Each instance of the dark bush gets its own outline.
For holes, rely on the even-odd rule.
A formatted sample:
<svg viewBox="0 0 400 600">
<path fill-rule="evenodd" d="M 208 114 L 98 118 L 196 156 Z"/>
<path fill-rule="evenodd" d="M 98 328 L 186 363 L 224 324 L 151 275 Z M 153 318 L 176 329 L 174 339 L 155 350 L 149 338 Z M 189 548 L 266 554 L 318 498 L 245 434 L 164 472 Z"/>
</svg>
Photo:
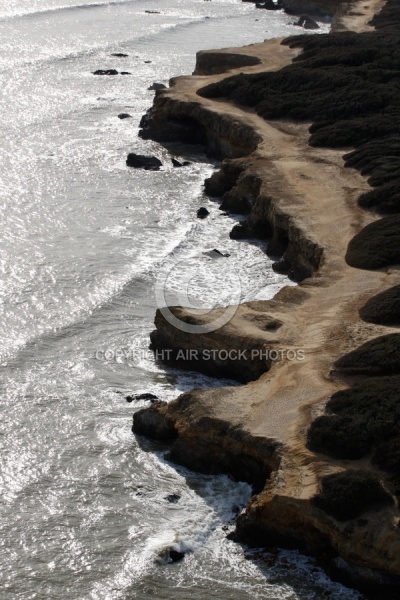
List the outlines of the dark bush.
<svg viewBox="0 0 400 600">
<path fill-rule="evenodd" d="M 400 216 L 389 216 L 369 224 L 355 236 L 350 241 L 346 254 L 346 261 L 350 266 L 362 269 L 377 269 L 386 267 L 400 263 Z"/>
<path fill-rule="evenodd" d="M 391 495 L 383 488 L 379 479 L 372 473 L 365 471 L 345 471 L 345 472 L 329 475 L 323 478 L 321 484 L 321 492 L 313 498 L 314 505 L 321 509 L 338 520 L 342 521 L 356 518 L 364 512 L 370 509 L 384 504 L 388 504 L 393 501 Z"/>
<path fill-rule="evenodd" d="M 308 431 L 307 447 L 314 451 L 321 452 L 338 459 L 358 459 L 368 454 L 373 447 L 379 445 L 388 440 L 400 437 L 400 377 L 383 377 L 377 380 L 372 380 L 365 384 L 336 392 L 327 403 L 327 414 L 314 420 Z"/>
<path fill-rule="evenodd" d="M 358 202 L 362 208 L 369 209 L 380 214 L 391 214 L 400 213 L 400 191 L 399 182 L 397 181 L 394 183 L 387 183 L 379 187 L 361 195 Z"/>
<path fill-rule="evenodd" d="M 359 34 L 351 32 L 342 32 L 318 35 L 302 35 L 289 38 L 282 42 L 294 48 L 302 48 L 303 52 L 295 58 L 292 64 L 278 71 L 253 74 L 242 74 L 227 78 L 201 89 L 199 94 L 211 98 L 224 97 L 243 105 L 254 108 L 255 112 L 266 119 L 288 118 L 298 120 L 312 121 L 310 145 L 335 148 L 358 147 L 353 156 L 349 156 L 347 164 L 369 175 L 369 183 L 373 186 L 387 186 L 380 195 L 378 191 L 363 196 L 360 204 L 386 214 L 397 213 L 399 208 L 400 168 L 400 35 L 399 31 L 400 15 L 400 3 L 389 2 L 374 20 L 377 28 L 382 27 L 386 32 L 375 31 Z"/>
<path fill-rule="evenodd" d="M 390 326 L 396 326 L 400 325 L 400 285 L 397 285 L 371 298 L 360 310 L 360 315 L 363 320 L 372 323 Z"/>
<path fill-rule="evenodd" d="M 357 459 L 361 458 L 369 452 L 371 445 L 371 441 L 362 420 L 354 419 L 341 416 L 321 416 L 313 421 L 308 431 L 308 435 L 307 446 L 310 450 L 323 453 L 335 458 L 342 459 Z"/>
<path fill-rule="evenodd" d="M 383 470 L 400 475 L 400 437 L 396 437 L 379 445 L 376 449 L 373 458 L 373 463 Z"/>
<path fill-rule="evenodd" d="M 400 15 L 398 5 L 398 0 L 387 0 L 386 3 L 378 13 L 372 19 L 371 23 L 375 28 L 385 30 L 391 30 L 395 27 L 400 28 Z"/>
<path fill-rule="evenodd" d="M 338 370 L 350 374 L 375 375 L 375 376 L 400 374 L 400 334 L 394 333 L 378 337 L 364 344 L 355 350 L 340 358 L 335 364 Z"/>
</svg>

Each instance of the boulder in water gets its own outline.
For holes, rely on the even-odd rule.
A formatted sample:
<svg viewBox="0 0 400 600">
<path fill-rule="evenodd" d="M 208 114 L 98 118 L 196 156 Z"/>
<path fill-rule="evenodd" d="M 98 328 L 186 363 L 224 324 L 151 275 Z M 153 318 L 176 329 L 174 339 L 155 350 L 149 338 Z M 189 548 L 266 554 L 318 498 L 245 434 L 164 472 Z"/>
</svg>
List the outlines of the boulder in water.
<svg viewBox="0 0 400 600">
<path fill-rule="evenodd" d="M 99 69 L 92 73 L 95 75 L 118 75 L 118 71 L 114 69 L 108 69 L 102 70 L 104 69 Z"/>
<path fill-rule="evenodd" d="M 127 118 L 131 118 L 131 115 L 127 113 L 120 113 L 118 116 L 118 118 L 122 120 Z"/>
<path fill-rule="evenodd" d="M 190 161 L 185 161 L 181 162 L 174 158 L 171 158 L 173 166 L 177 168 L 181 167 L 188 166 L 191 164 Z"/>
<path fill-rule="evenodd" d="M 175 494 L 170 494 L 169 495 L 165 497 L 165 501 L 166 500 L 171 503 L 176 503 L 180 500 L 181 496 L 179 494 Z"/>
<path fill-rule="evenodd" d="M 183 560 L 185 553 L 177 551 L 173 549 L 170 549 L 169 552 L 169 558 L 171 562 L 177 562 Z"/>
<path fill-rule="evenodd" d="M 153 401 L 158 400 L 158 398 L 155 394 L 149 393 L 144 393 L 134 396 L 135 400 L 146 400 Z"/>
<path fill-rule="evenodd" d="M 153 84 L 148 87 L 148 90 L 152 90 L 156 91 L 164 89 L 168 88 L 167 87 L 167 86 L 161 83 L 154 82 Z"/>
<path fill-rule="evenodd" d="M 204 254 L 211 257 L 212 258 L 229 257 L 231 255 L 228 253 L 224 253 L 220 251 L 217 249 L 213 249 L 213 250 L 202 253 Z"/>
<path fill-rule="evenodd" d="M 132 75 L 132 74 L 131 72 L 123 71 L 119 74 L 124 75 Z"/>
<path fill-rule="evenodd" d="M 126 162 L 127 166 L 135 168 L 138 168 L 146 170 L 151 170 L 158 171 L 162 165 L 162 163 L 157 157 L 151 156 L 140 155 L 135 153 L 129 153 Z"/>
<path fill-rule="evenodd" d="M 319 26 L 317 22 L 313 19 L 307 15 L 301 15 L 297 23 L 295 23 L 295 25 L 308 29 L 312 30 L 319 29 Z"/>
<path fill-rule="evenodd" d="M 200 207 L 197 211 L 197 218 L 203 219 L 205 218 L 210 214 L 208 210 L 204 207 Z"/>
<path fill-rule="evenodd" d="M 123 53 L 112 53 L 111 56 L 116 57 L 127 57 L 130 55 Z"/>
</svg>

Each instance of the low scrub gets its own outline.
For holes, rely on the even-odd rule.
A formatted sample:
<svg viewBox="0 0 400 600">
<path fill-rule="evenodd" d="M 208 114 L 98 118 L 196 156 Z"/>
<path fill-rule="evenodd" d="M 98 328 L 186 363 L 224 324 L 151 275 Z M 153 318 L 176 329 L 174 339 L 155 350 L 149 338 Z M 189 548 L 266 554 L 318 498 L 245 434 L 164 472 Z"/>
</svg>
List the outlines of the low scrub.
<svg viewBox="0 0 400 600">
<path fill-rule="evenodd" d="M 341 357 L 335 364 L 337 369 L 347 374 L 356 375 L 368 375 L 372 376 L 393 375 L 400 375 L 400 333 L 394 333 L 378 337 L 364 344 L 355 350 Z"/>
<path fill-rule="evenodd" d="M 342 521 L 356 518 L 366 511 L 393 502 L 392 496 L 384 489 L 378 477 L 371 473 L 366 471 L 349 471 L 333 474 L 323 478 L 321 484 L 321 492 L 313 500 L 313 504 L 338 520 Z"/>
<path fill-rule="evenodd" d="M 350 266 L 362 269 L 372 270 L 387 267 L 393 265 L 400 264 L 400 216 L 390 216 L 371 223 L 363 229 L 350 241 L 346 254 L 346 261 Z"/>
<path fill-rule="evenodd" d="M 397 285 L 371 298 L 360 310 L 360 316 L 365 321 L 377 324 L 389 326 L 400 326 L 400 285 Z"/>
<path fill-rule="evenodd" d="M 400 439 L 400 377 L 384 377 L 377 380 L 372 380 L 365 384 L 336 392 L 327 403 L 327 414 L 316 419 L 312 423 L 308 431 L 307 445 L 309 449 L 326 454 L 334 458 L 355 460 L 369 454 L 373 448 L 377 449 L 377 457 L 376 462 L 383 465 L 384 458 L 379 458 L 384 450 L 378 452 L 378 448 L 389 440 L 393 440 L 393 444 Z"/>
</svg>

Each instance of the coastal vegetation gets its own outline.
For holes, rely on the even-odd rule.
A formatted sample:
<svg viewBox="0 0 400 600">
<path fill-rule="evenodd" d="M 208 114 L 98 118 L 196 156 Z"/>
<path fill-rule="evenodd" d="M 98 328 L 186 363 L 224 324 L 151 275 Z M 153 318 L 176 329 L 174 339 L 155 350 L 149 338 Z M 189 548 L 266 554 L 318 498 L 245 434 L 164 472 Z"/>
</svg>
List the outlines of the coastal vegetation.
<svg viewBox="0 0 400 600">
<path fill-rule="evenodd" d="M 363 320 L 369 322 L 382 325 L 395 326 L 400 325 L 400 285 L 397 285 L 371 298 L 360 310 L 360 315 Z"/>
<path fill-rule="evenodd" d="M 391 496 L 383 487 L 378 477 L 375 475 L 366 471 L 356 471 L 351 470 L 333 474 L 323 478 L 321 484 L 321 493 L 315 496 L 313 501 L 316 506 L 340 521 L 353 519 L 361 515 L 365 511 L 383 504 L 387 504 L 392 502 Z"/>
<path fill-rule="evenodd" d="M 356 235 L 349 243 L 346 255 L 346 261 L 350 266 L 363 269 L 377 269 L 386 267 L 400 263 L 400 216 L 398 215 L 384 218 L 369 224 Z"/>
<path fill-rule="evenodd" d="M 356 460 L 365 456 L 375 449 L 377 453 L 377 461 L 382 468 L 386 468 L 390 463 L 391 457 L 389 452 L 385 454 L 384 449 L 379 450 L 380 446 L 393 439 L 398 445 L 400 438 L 400 376 L 376 378 L 360 385 L 336 392 L 329 400 L 326 407 L 327 414 L 319 417 L 313 421 L 308 431 L 308 446 L 311 450 L 323 453 L 334 458 Z M 400 466 L 399 460 L 396 465 Z"/>
</svg>

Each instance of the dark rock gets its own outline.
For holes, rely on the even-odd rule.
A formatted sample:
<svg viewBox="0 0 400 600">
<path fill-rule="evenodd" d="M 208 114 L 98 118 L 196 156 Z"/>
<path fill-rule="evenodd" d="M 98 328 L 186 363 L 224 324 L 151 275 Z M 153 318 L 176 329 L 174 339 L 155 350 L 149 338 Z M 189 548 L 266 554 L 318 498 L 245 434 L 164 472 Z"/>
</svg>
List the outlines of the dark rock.
<svg viewBox="0 0 400 600">
<path fill-rule="evenodd" d="M 185 553 L 170 549 L 169 552 L 169 557 L 172 562 L 177 562 L 183 560 Z"/>
<path fill-rule="evenodd" d="M 297 26 L 303 27 L 303 28 L 312 30 L 319 29 L 319 26 L 317 22 L 313 19 L 307 15 L 301 15 L 297 23 L 293 23 Z"/>
<path fill-rule="evenodd" d="M 177 168 L 187 166 L 188 166 L 192 163 L 189 161 L 185 161 L 181 162 L 174 158 L 171 158 L 173 166 Z"/>
<path fill-rule="evenodd" d="M 132 73 L 130 72 L 123 71 L 119 74 L 124 75 L 132 75 Z"/>
<path fill-rule="evenodd" d="M 156 171 L 159 170 L 163 163 L 157 158 L 153 156 L 146 156 L 133 153 L 129 153 L 127 158 L 126 163 L 128 167 L 138 168 L 146 170 L 152 170 Z"/>
<path fill-rule="evenodd" d="M 153 90 L 157 91 L 159 90 L 166 89 L 167 87 L 167 86 L 161 83 L 154 82 L 153 84 L 148 87 L 148 90 Z"/>
<path fill-rule="evenodd" d="M 173 423 L 164 413 L 167 406 L 167 403 L 159 401 L 155 401 L 150 407 L 142 409 L 134 413 L 132 431 L 137 434 L 144 435 L 160 440 L 169 440 L 177 438 L 177 433 Z"/>
<path fill-rule="evenodd" d="M 234 226 L 229 235 L 231 239 L 239 240 L 242 239 L 247 239 L 250 237 L 250 233 L 248 229 L 245 225 L 239 224 L 238 224 Z"/>
<path fill-rule="evenodd" d="M 160 14 L 160 12 L 158 11 L 150 10 L 146 10 L 143 12 L 150 14 Z"/>
<path fill-rule="evenodd" d="M 158 400 L 158 397 L 155 395 L 151 393 L 144 393 L 134 396 L 135 400 L 148 400 L 153 401 Z"/>
<path fill-rule="evenodd" d="M 273 10 L 281 10 L 282 8 L 281 4 L 279 3 L 274 3 L 273 0 L 267 0 L 263 3 L 257 3 L 256 1 L 256 8 L 260 9 Z"/>
<path fill-rule="evenodd" d="M 197 211 L 197 217 L 201 219 L 203 219 L 207 217 L 210 214 L 208 210 L 204 207 L 200 207 Z"/>
<path fill-rule="evenodd" d="M 170 494 L 165 497 L 164 499 L 171 503 L 176 503 L 180 500 L 181 496 L 178 494 L 177 494 L 173 493 L 175 494 Z"/>
<path fill-rule="evenodd" d="M 134 401 L 138 401 L 143 400 L 153 402 L 157 402 L 155 401 L 159 400 L 157 396 L 151 393 L 142 393 L 144 394 L 134 395 L 136 396 L 129 395 L 125 397 L 126 401 L 130 403 Z"/>
<path fill-rule="evenodd" d="M 151 60 L 147 60 L 143 62 L 146 64 L 149 64 L 153 62 Z"/>
<path fill-rule="evenodd" d="M 220 251 L 217 249 L 213 249 L 213 250 L 202 253 L 204 254 L 211 257 L 211 258 L 228 257 L 231 255 L 228 253 L 224 253 Z"/>
<path fill-rule="evenodd" d="M 127 118 L 131 118 L 131 115 L 127 113 L 120 113 L 118 116 L 118 118 L 122 120 Z"/>
<path fill-rule="evenodd" d="M 112 53 L 111 56 L 116 57 L 127 57 L 130 55 L 123 53 Z"/>
<path fill-rule="evenodd" d="M 118 75 L 118 71 L 114 69 L 110 69 L 102 70 L 104 69 L 99 69 L 92 73 L 95 75 Z"/>
</svg>

